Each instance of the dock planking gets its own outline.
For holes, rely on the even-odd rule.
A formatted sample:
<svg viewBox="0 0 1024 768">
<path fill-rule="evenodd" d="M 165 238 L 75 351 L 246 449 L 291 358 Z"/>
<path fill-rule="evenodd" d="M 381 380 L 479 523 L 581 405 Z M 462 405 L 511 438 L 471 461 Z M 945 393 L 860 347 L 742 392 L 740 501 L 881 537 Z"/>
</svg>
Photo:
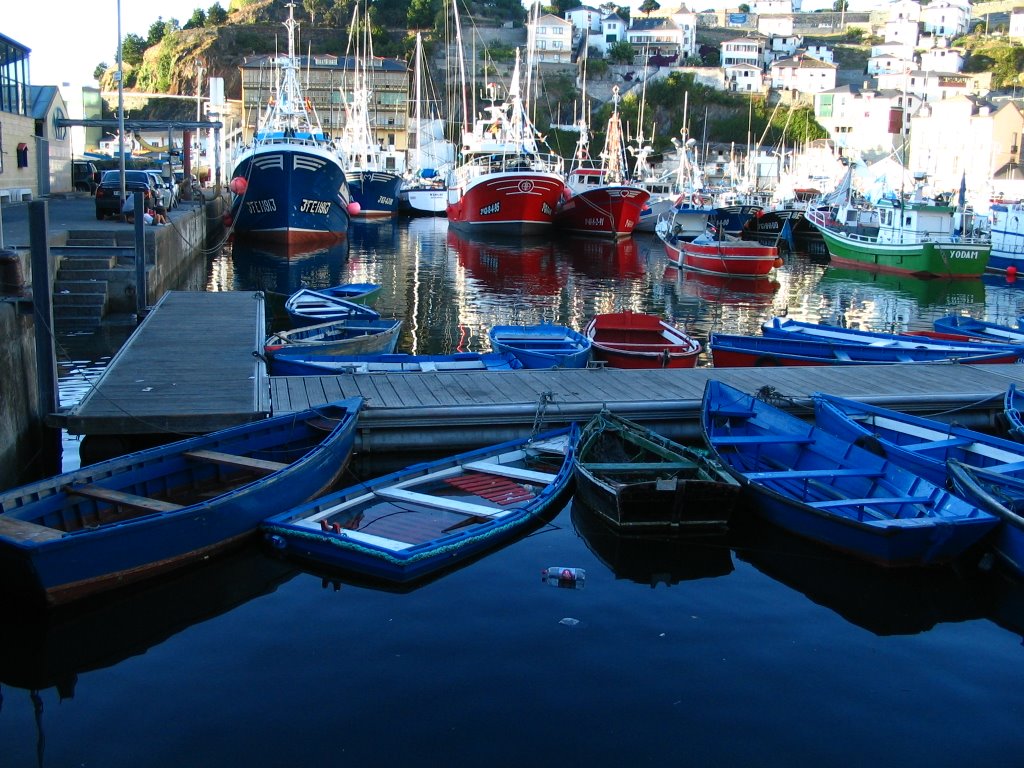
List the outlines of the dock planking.
<svg viewBox="0 0 1024 768">
<path fill-rule="evenodd" d="M 205 433 L 265 417 L 271 412 L 265 364 L 254 352 L 261 352 L 266 335 L 264 302 L 261 293 L 248 291 L 230 292 L 172 291 L 165 294 L 110 362 L 99 379 L 79 404 L 56 420 L 72 434 L 93 434 L 120 435 L 174 432 L 185 434 Z"/>
<path fill-rule="evenodd" d="M 447 450 L 526 435 L 538 419 L 548 428 L 586 419 L 605 406 L 659 430 L 670 437 L 691 441 L 699 436 L 698 416 L 705 383 L 714 378 L 749 392 L 776 395 L 779 406 L 810 416 L 810 395 L 820 391 L 912 412 L 957 411 L 960 421 L 969 420 L 979 429 L 992 426 L 1008 383 L 1022 380 L 1024 369 L 1019 365 L 968 365 L 944 364 L 648 370 L 587 369 L 494 371 L 400 374 L 382 373 L 310 377 L 271 377 L 270 388 L 275 413 L 297 411 L 339 398 L 361 396 L 366 402 L 360 417 L 360 448 L 396 451 L 418 442 Z"/>
<path fill-rule="evenodd" d="M 604 406 L 682 440 L 697 437 L 700 403 L 706 381 L 715 378 L 747 392 L 775 394 L 780 405 L 810 415 L 809 395 L 819 391 L 908 411 L 958 410 L 958 418 L 970 418 L 979 429 L 992 422 L 1009 382 L 1024 382 L 1021 365 L 902 364 L 898 365 L 649 370 L 583 369 L 349 374 L 297 377 L 267 377 L 264 363 L 252 353 L 260 350 L 266 333 L 262 295 L 250 292 L 172 292 L 165 295 L 115 357 L 86 399 L 58 420 L 73 434 L 140 434 L 168 431 L 190 434 L 228 427 L 265 416 L 298 411 L 336 400 L 358 396 L 364 398 L 359 444 L 362 449 L 398 450 L 428 446 L 445 450 L 521 437 L 538 424 L 550 427 L 586 419 Z"/>
</svg>

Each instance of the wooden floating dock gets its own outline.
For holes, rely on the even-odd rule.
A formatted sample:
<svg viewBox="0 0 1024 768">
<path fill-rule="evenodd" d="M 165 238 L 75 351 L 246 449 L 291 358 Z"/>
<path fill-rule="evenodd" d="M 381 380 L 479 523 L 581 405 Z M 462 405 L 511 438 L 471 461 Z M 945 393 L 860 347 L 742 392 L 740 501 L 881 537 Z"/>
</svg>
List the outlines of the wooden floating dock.
<svg viewBox="0 0 1024 768">
<path fill-rule="evenodd" d="M 912 412 L 953 411 L 959 424 L 982 429 L 993 427 L 1009 382 L 1024 385 L 1022 365 L 899 364 L 887 365 L 656 370 L 591 369 L 348 374 L 302 377 L 268 377 L 260 353 L 266 333 L 262 295 L 251 292 L 175 292 L 167 293 L 115 357 L 86 399 L 55 421 L 75 435 L 136 435 L 162 432 L 201 433 L 358 395 L 366 401 L 359 423 L 358 450 L 397 451 L 456 450 L 528 435 L 535 426 L 549 428 L 587 419 L 604 406 L 680 440 L 694 440 L 699 436 L 697 418 L 705 382 L 713 377 L 749 393 L 778 394 L 778 405 L 809 415 L 809 395 L 819 391 Z"/>
<path fill-rule="evenodd" d="M 264 300 L 260 292 L 215 292 L 171 291 L 164 295 L 110 362 L 100 378 L 78 405 L 55 420 L 73 434 L 96 435 L 131 435 L 167 432 L 198 434 L 229 427 L 266 417 L 271 411 L 265 363 L 253 352 L 261 352 L 266 335 Z"/>
</svg>

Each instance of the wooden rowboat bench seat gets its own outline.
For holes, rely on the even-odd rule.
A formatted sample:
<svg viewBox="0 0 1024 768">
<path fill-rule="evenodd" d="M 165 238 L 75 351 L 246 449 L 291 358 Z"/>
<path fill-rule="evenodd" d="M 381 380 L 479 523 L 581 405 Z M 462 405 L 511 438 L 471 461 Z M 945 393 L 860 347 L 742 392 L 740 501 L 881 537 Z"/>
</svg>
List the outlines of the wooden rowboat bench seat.
<svg viewBox="0 0 1024 768">
<path fill-rule="evenodd" d="M 183 509 L 182 505 L 172 503 L 93 485 L 81 485 L 79 486 L 70 486 L 65 489 L 67 493 L 108 502 L 149 512 L 171 512 Z"/>
<path fill-rule="evenodd" d="M 790 479 L 803 479 L 841 477 L 855 477 L 876 478 L 885 475 L 882 471 L 865 470 L 854 468 L 836 468 L 834 469 L 797 470 L 785 470 L 748 473 L 746 477 L 751 480 Z"/>
<path fill-rule="evenodd" d="M 585 462 L 581 465 L 593 472 L 643 472 L 665 470 L 693 470 L 697 468 L 696 463 L 688 460 L 680 460 L 678 461 L 650 462 L 611 462 L 605 463 Z"/>
<path fill-rule="evenodd" d="M 868 497 L 839 499 L 807 502 L 809 506 L 820 509 L 867 506 L 914 504 L 932 504 L 932 496 L 894 496 L 892 497 Z"/>
<path fill-rule="evenodd" d="M 59 530 L 28 521 L 6 516 L 0 516 L 0 535 L 16 541 L 29 541 L 38 542 L 59 539 L 64 536 L 64 532 Z"/>
<path fill-rule="evenodd" d="M 712 440 L 715 446 L 772 444 L 792 444 L 803 445 L 815 443 L 813 438 L 805 436 L 787 435 L 756 435 L 722 436 L 712 436 Z"/>
<path fill-rule="evenodd" d="M 183 456 L 193 459 L 207 461 L 228 466 L 257 471 L 269 474 L 288 468 L 289 464 L 259 459 L 238 455 L 203 449 L 183 452 Z"/>
</svg>

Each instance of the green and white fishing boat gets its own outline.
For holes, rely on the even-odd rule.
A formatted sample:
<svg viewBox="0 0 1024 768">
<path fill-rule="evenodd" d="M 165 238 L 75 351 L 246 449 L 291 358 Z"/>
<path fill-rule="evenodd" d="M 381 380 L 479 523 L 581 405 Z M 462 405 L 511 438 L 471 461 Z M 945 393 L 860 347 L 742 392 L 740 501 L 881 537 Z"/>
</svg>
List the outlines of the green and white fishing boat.
<svg viewBox="0 0 1024 768">
<path fill-rule="evenodd" d="M 866 268 L 875 271 L 926 277 L 960 278 L 980 276 L 986 269 L 990 252 L 990 241 L 988 237 L 967 236 L 956 227 L 956 207 L 927 200 L 902 200 L 887 196 L 870 209 L 853 207 L 823 208 L 806 212 L 806 219 L 823 235 L 833 265 Z"/>
</svg>

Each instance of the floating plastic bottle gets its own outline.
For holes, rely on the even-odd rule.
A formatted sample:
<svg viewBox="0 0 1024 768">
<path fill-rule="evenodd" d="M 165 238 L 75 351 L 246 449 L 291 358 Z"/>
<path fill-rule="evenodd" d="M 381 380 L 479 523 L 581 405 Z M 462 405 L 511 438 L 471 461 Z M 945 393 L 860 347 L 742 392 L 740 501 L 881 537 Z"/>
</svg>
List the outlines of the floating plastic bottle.
<svg viewBox="0 0 1024 768">
<path fill-rule="evenodd" d="M 563 567 L 550 567 L 542 570 L 542 580 L 547 582 L 549 585 L 566 588 L 579 589 L 584 587 L 586 575 L 585 570 L 581 568 Z"/>
</svg>

